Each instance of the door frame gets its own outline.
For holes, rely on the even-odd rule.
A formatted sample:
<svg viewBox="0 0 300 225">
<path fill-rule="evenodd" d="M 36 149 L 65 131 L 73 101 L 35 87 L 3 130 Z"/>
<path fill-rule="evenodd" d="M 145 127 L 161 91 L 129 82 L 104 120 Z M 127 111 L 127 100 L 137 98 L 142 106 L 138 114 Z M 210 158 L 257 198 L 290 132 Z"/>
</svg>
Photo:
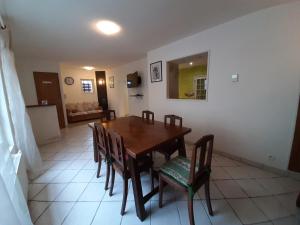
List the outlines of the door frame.
<svg viewBox="0 0 300 225">
<path fill-rule="evenodd" d="M 292 147 L 290 157 L 288 169 L 292 171 L 299 172 L 300 172 L 300 162 L 299 164 L 300 158 L 300 97 L 299 95 L 298 109 L 296 121 L 294 135 Z"/>
</svg>

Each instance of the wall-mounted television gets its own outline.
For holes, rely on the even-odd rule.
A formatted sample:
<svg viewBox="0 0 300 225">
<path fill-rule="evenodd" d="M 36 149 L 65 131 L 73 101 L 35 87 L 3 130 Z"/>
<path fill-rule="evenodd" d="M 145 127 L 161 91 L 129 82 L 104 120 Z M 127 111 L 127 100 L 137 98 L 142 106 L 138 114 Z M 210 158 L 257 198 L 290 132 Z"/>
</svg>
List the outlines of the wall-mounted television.
<svg viewBox="0 0 300 225">
<path fill-rule="evenodd" d="M 133 72 L 135 73 L 128 74 L 127 77 L 127 87 L 130 88 L 138 87 L 141 83 L 141 78 L 138 74 L 138 72 Z"/>
</svg>

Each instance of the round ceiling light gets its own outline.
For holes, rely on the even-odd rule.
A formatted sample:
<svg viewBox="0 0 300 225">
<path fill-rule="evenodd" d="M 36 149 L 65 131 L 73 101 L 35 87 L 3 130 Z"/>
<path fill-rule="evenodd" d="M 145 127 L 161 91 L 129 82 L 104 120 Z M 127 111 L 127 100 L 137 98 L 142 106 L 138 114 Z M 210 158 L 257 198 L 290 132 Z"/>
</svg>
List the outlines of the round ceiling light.
<svg viewBox="0 0 300 225">
<path fill-rule="evenodd" d="M 82 68 L 86 70 L 90 71 L 95 69 L 95 67 L 91 66 L 83 66 Z"/>
<path fill-rule="evenodd" d="M 120 32 L 121 28 L 119 25 L 114 22 L 106 20 L 102 20 L 96 23 L 96 25 L 97 29 L 101 32 L 106 35 L 112 35 L 116 34 Z"/>
</svg>

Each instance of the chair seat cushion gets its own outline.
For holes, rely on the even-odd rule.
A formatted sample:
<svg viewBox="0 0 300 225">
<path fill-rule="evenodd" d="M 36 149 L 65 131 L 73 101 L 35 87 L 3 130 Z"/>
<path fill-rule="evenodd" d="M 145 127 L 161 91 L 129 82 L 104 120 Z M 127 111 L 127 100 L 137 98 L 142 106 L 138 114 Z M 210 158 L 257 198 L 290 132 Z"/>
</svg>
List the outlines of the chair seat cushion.
<svg viewBox="0 0 300 225">
<path fill-rule="evenodd" d="M 171 160 L 166 163 L 160 168 L 160 172 L 176 181 L 178 183 L 184 186 L 184 187 L 188 187 L 189 186 L 188 183 L 190 171 L 190 164 L 191 164 L 190 160 L 184 157 L 180 156 L 177 157 Z"/>
</svg>

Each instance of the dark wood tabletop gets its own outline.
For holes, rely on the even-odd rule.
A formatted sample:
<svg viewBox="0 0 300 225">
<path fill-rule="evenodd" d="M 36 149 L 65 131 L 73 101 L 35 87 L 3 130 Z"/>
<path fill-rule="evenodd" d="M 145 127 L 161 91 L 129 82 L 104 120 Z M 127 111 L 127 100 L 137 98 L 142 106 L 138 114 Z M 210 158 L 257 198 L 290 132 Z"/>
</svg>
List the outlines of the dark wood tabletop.
<svg viewBox="0 0 300 225">
<path fill-rule="evenodd" d="M 181 137 L 190 132 L 192 132 L 190 128 L 174 126 L 165 126 L 163 122 L 155 121 L 153 123 L 145 121 L 141 117 L 133 116 L 123 117 L 110 121 L 101 123 L 107 129 L 111 129 L 123 136 L 125 146 L 129 155 L 134 158 L 137 158 L 159 148 L 161 146 L 177 138 Z"/>
</svg>

